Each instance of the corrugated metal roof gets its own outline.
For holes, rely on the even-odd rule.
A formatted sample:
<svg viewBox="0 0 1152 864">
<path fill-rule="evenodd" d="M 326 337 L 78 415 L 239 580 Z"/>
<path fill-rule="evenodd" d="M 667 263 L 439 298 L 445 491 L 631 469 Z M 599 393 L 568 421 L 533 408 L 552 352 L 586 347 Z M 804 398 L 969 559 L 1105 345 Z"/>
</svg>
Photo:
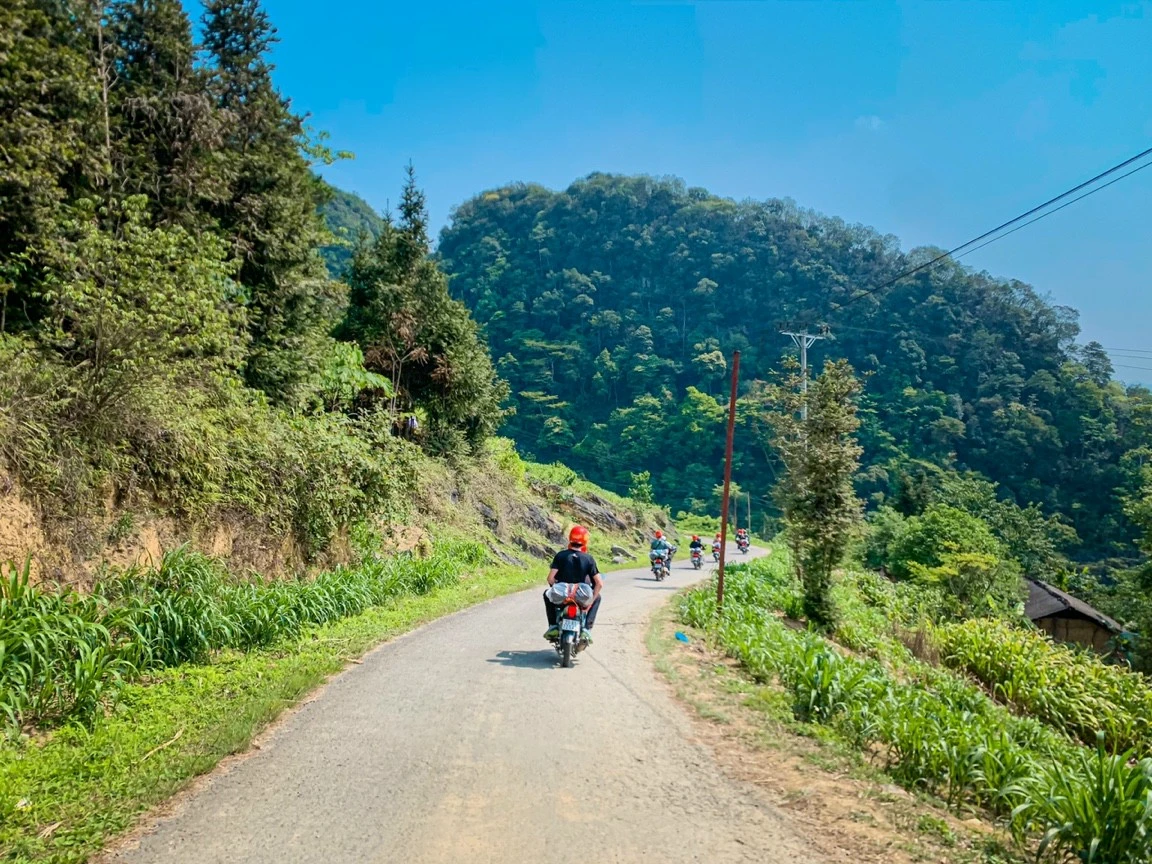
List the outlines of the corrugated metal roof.
<svg viewBox="0 0 1152 864">
<path fill-rule="evenodd" d="M 1039 580 L 1028 580 L 1029 596 L 1025 605 L 1025 612 L 1028 618 L 1033 621 L 1062 613 L 1073 612 L 1114 633 L 1123 632 L 1123 627 L 1117 622 L 1083 601 L 1049 584 Z"/>
</svg>

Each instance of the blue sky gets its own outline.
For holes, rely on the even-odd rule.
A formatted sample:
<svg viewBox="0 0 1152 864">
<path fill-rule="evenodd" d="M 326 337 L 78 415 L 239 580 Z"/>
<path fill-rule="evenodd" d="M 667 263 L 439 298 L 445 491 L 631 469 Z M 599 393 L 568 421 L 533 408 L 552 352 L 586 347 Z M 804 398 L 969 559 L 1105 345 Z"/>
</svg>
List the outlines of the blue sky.
<svg viewBox="0 0 1152 864">
<path fill-rule="evenodd" d="M 325 175 L 379 207 L 396 198 L 404 164 L 413 160 L 438 228 L 454 205 L 486 188 L 521 179 L 560 188 L 593 170 L 671 174 L 731 198 L 780 197 L 897 235 L 904 246 L 957 244 L 1152 144 L 1152 2 L 766 2 L 405 2 L 265 0 L 282 40 L 276 51 L 277 81 L 296 106 L 357 158 L 330 168 Z M 1152 172 L 1151 168 L 965 259 L 970 264 L 1032 283 L 1057 302 L 1079 308 L 1084 334 L 1111 349 L 1146 349 L 1148 360 L 1116 358 L 1118 365 L 1152 367 Z M 1152 382 L 1152 371 L 1118 368 L 1118 377 Z"/>
</svg>

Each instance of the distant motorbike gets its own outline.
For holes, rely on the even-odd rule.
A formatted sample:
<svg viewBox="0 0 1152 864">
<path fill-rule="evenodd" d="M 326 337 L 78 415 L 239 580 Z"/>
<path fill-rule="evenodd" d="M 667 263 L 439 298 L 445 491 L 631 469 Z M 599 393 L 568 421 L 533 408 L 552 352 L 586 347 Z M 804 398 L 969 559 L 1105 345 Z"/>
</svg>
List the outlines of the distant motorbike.
<svg viewBox="0 0 1152 864">
<path fill-rule="evenodd" d="M 699 570 L 703 567 L 703 550 L 699 548 L 692 549 L 690 554 L 691 558 L 691 562 L 694 569 Z"/>
<path fill-rule="evenodd" d="M 720 559 L 720 550 L 718 546 L 714 546 L 712 551 L 713 559 L 715 563 L 719 563 Z"/>
<path fill-rule="evenodd" d="M 748 537 L 741 537 L 737 539 L 737 545 L 741 554 L 747 554 L 749 550 L 750 544 Z"/>
<path fill-rule="evenodd" d="M 550 638 L 559 655 L 562 668 L 572 668 L 574 656 L 582 651 L 589 645 L 583 638 L 586 619 L 586 611 L 592 603 L 593 591 L 591 586 L 581 583 L 563 583 L 559 582 L 549 588 L 547 595 L 549 602 L 558 607 L 557 621 L 558 635 Z"/>
<path fill-rule="evenodd" d="M 653 550 L 650 554 L 651 569 L 656 581 L 663 581 L 668 576 L 670 555 L 667 559 L 665 553 Z"/>
</svg>

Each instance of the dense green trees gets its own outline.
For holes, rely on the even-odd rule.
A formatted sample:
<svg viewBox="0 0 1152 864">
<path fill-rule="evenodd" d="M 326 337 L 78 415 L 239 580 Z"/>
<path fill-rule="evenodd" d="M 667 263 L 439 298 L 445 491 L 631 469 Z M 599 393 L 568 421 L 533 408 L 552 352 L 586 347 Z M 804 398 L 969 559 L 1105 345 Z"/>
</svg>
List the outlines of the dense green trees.
<svg viewBox="0 0 1152 864">
<path fill-rule="evenodd" d="M 595 174 L 558 193 L 524 183 L 486 192 L 458 207 L 438 246 L 455 295 L 465 300 L 484 326 L 499 368 L 510 384 L 516 413 L 508 422 L 515 439 L 541 459 L 565 457 L 597 479 L 625 489 L 637 465 L 650 470 L 657 499 L 681 509 L 705 500 L 720 471 L 723 444 L 722 393 L 726 359 L 736 347 L 743 351 L 737 477 L 764 505 L 779 467 L 763 441 L 763 385 L 787 344 L 777 332 L 787 322 L 829 323 L 831 338 L 813 349 L 813 357 L 846 357 L 866 383 L 861 402 L 863 469 L 857 488 L 872 507 L 888 504 L 911 516 L 926 507 L 941 472 L 975 472 L 996 482 L 995 493 L 1043 521 L 1062 513 L 1081 541 L 1067 550 L 1081 556 L 1134 555 L 1134 530 L 1121 504 L 1139 485 L 1139 471 L 1125 455 L 1152 444 L 1152 394 L 1116 383 L 1100 345 L 1079 346 L 1075 312 L 1048 302 L 1029 286 L 945 262 L 837 311 L 860 291 L 934 254 L 933 250 L 900 251 L 895 238 L 800 209 L 784 200 L 733 202 L 672 180 Z"/>
<path fill-rule="evenodd" d="M 51 524 L 61 517 L 77 551 L 91 551 L 108 496 L 195 517 L 217 507 L 260 519 L 275 533 L 295 532 L 298 548 L 315 557 L 342 529 L 385 515 L 403 502 L 414 454 L 389 436 L 392 408 L 420 412 L 429 420 L 426 442 L 442 451 L 465 452 L 499 425 L 504 392 L 466 308 L 448 295 L 445 277 L 430 259 L 423 200 L 410 175 L 399 224 L 361 253 L 350 287 L 330 273 L 320 252 L 334 241 L 319 211 L 333 192 L 313 170 L 335 157 L 273 84 L 269 52 L 277 36 L 258 0 L 206 0 L 198 46 L 181 0 L 14 0 L 0 4 L 0 472 L 15 474 Z M 403 371 L 390 365 L 385 347 L 401 341 L 414 353 Z"/>
<path fill-rule="evenodd" d="M 374 241 L 384 232 L 385 220 L 364 199 L 347 191 L 330 187 L 327 196 L 327 201 L 322 205 L 321 210 L 326 226 L 333 235 L 334 241 L 322 249 L 322 255 L 331 275 L 336 278 L 342 277 L 351 262 L 355 250 L 362 238 L 368 242 Z"/>
<path fill-rule="evenodd" d="M 394 393 L 423 408 L 428 422 L 429 441 L 439 452 L 458 452 L 461 444 L 473 445 L 495 432 L 503 418 L 502 404 L 508 389 L 496 374 L 487 351 L 477 337 L 476 328 L 463 304 L 449 295 L 446 277 L 429 257 L 426 207 L 410 166 L 396 225 L 386 222 L 377 241 L 359 250 L 347 273 L 350 290 L 348 309 L 341 335 L 361 345 L 368 369 L 389 379 Z"/>
</svg>

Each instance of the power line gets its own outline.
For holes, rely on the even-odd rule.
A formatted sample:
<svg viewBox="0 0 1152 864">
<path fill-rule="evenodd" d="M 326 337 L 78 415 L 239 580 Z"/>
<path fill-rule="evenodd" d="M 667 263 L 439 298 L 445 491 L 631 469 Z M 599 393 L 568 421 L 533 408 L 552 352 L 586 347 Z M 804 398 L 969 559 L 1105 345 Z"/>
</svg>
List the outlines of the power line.
<svg viewBox="0 0 1152 864">
<path fill-rule="evenodd" d="M 891 279 L 848 299 L 833 311 L 839 311 L 856 302 L 891 286 L 905 278 L 933 266 L 946 258 L 952 257 L 971 246 L 980 243 L 980 248 L 1002 238 L 998 234 L 1006 228 L 1037 214 L 1054 204 L 1080 191 L 1152 154 L 1151 147 L 1035 207 L 960 245 L 904 272 Z M 1052 211 L 1041 215 L 1003 235 L 1011 233 L 1086 197 L 1152 164 L 1149 162 L 1103 185 L 1093 189 Z M 964 252 L 960 257 L 970 253 Z"/>
<path fill-rule="evenodd" d="M 955 257 L 960 258 L 964 257 L 983 248 L 991 243 L 1002 239 L 1059 211 L 1136 173 L 1144 169 L 1152 166 L 1152 160 L 1110 181 L 1075 198 L 1016 227 L 973 248 L 966 251 Z"/>
</svg>

